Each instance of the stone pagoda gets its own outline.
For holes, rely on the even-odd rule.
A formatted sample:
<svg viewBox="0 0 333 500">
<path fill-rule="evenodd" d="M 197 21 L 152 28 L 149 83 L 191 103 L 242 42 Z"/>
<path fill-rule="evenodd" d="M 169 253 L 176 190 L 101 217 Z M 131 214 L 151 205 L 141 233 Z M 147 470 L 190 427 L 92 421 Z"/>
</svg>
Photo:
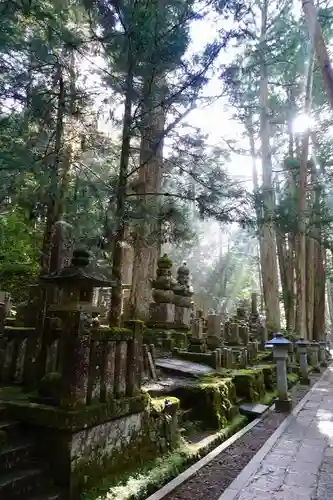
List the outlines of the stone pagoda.
<svg viewBox="0 0 333 500">
<path fill-rule="evenodd" d="M 193 288 L 190 282 L 190 271 L 185 261 L 183 265 L 178 268 L 177 273 L 177 281 L 173 289 L 173 295 L 174 293 L 173 302 L 175 305 L 175 324 L 184 327 L 190 328 L 191 322 L 192 297 L 194 293 Z"/>
<path fill-rule="evenodd" d="M 152 294 L 154 302 L 150 304 L 149 311 L 149 325 L 154 326 L 166 326 L 174 323 L 175 319 L 175 309 L 173 287 L 174 289 L 175 281 L 172 276 L 172 260 L 165 254 L 158 259 L 156 278 L 152 283 L 153 290 Z"/>
</svg>

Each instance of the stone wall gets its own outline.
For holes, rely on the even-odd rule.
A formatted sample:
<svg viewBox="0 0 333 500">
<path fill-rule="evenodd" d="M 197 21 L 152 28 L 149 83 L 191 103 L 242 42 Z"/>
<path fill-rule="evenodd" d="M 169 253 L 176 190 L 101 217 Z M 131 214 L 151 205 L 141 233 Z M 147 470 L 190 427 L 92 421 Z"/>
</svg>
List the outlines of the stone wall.
<svg viewBox="0 0 333 500">
<path fill-rule="evenodd" d="M 123 400 L 119 400 L 119 408 L 113 408 L 112 414 L 108 418 L 107 407 L 103 405 L 90 406 L 83 410 L 66 412 L 57 408 L 48 407 L 34 403 L 12 403 L 7 406 L 11 415 L 26 425 L 27 433 L 31 433 L 40 445 L 40 452 L 51 465 L 57 484 L 65 490 L 70 492 L 69 500 L 78 500 L 82 489 L 93 487 L 104 477 L 122 472 L 126 469 L 131 469 L 174 447 L 178 441 L 177 410 L 180 403 L 174 398 L 166 404 L 164 399 L 151 399 L 147 396 Z"/>
</svg>

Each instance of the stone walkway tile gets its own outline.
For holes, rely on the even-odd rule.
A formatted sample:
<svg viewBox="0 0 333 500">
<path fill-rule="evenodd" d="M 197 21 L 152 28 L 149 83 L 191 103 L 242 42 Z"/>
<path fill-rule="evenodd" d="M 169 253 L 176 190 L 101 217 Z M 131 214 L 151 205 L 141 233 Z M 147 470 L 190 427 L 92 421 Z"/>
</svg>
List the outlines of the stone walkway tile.
<svg viewBox="0 0 333 500">
<path fill-rule="evenodd" d="M 333 459 L 333 446 L 331 445 L 329 445 L 324 451 L 324 457 L 332 457 Z"/>
<path fill-rule="evenodd" d="M 317 500 L 315 489 L 311 488 L 297 487 L 292 486 L 290 487 L 285 487 L 280 491 L 271 496 L 271 500 Z M 325 499 L 318 499 L 319 500 L 323 500 Z M 329 500 L 328 497 L 326 500 Z"/>
<path fill-rule="evenodd" d="M 315 488 L 315 487 L 317 483 L 317 475 L 313 473 L 309 473 L 305 474 L 304 472 L 294 472 L 292 471 L 287 473 L 285 477 L 284 484 L 287 486 L 294 486 L 308 488 Z"/>
<path fill-rule="evenodd" d="M 320 436 L 317 438 L 309 438 L 311 439 L 305 438 L 302 442 L 300 448 L 308 448 L 311 450 L 317 449 L 319 450 L 323 450 L 327 445 L 325 439 L 325 437 L 320 437 Z"/>
<path fill-rule="evenodd" d="M 289 472 L 301 474 L 303 473 L 304 474 L 313 473 L 315 464 L 311 461 L 307 462 L 302 461 L 302 462 L 295 457 L 291 463 L 289 463 L 287 470 Z M 318 469 L 321 463 L 321 461 L 317 461 L 318 467 Z"/>
<path fill-rule="evenodd" d="M 262 464 L 270 467 L 280 467 L 283 463 L 283 466 L 288 467 L 289 463 L 290 464 L 294 457 L 291 455 L 283 455 L 278 453 L 272 452 L 267 455 L 263 461 Z"/>
<path fill-rule="evenodd" d="M 276 491 L 283 485 L 285 476 L 285 471 L 281 470 L 280 473 L 270 474 L 266 474 L 264 475 L 259 473 L 257 477 L 254 477 L 251 481 L 250 485 L 247 485 L 246 489 L 251 488 L 267 491 Z"/>
<path fill-rule="evenodd" d="M 245 468 L 230 486 L 233 496 L 229 497 L 238 500 L 333 500 L 333 366 L 330 366 L 323 376 L 280 426 L 270 439 Z M 218 500 L 228 500 L 228 488 Z M 239 492 L 235 498 L 235 491 Z"/>
</svg>

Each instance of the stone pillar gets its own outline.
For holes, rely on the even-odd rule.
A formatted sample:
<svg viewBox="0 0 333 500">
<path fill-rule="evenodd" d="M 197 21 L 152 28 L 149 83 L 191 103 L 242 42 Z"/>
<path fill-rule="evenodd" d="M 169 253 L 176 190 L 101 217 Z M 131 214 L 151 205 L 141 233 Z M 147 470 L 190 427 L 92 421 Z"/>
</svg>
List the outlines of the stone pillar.
<svg viewBox="0 0 333 500">
<path fill-rule="evenodd" d="M 254 315 L 258 314 L 257 307 L 257 292 L 256 294 L 255 292 L 251 294 L 251 314 Z"/>
<path fill-rule="evenodd" d="M 248 326 L 244 324 L 240 324 L 239 327 L 239 336 L 242 343 L 246 346 L 248 345 L 249 339 L 249 330 Z"/>
<path fill-rule="evenodd" d="M 301 339 L 296 342 L 299 356 L 300 372 L 300 383 L 304 385 L 309 385 L 310 381 L 308 373 L 308 362 L 307 358 L 308 352 L 308 348 L 309 342 L 303 339 Z"/>
<path fill-rule="evenodd" d="M 188 328 L 190 328 L 191 324 L 191 311 L 188 307 L 184 307 L 176 305 L 175 307 L 174 320 L 175 324 L 178 325 L 184 326 Z"/>
<path fill-rule="evenodd" d="M 317 342 L 312 342 L 309 344 L 310 356 L 311 361 L 311 365 L 313 368 L 313 372 L 318 373 L 320 373 L 320 369 L 318 356 L 319 352 L 319 343 Z"/>
<path fill-rule="evenodd" d="M 228 369 L 232 369 L 232 363 L 233 365 L 232 358 L 232 350 L 229 348 L 223 348 L 222 351 L 222 364 L 223 368 Z"/>
<path fill-rule="evenodd" d="M 238 323 L 231 323 L 230 326 L 230 344 L 234 345 L 238 345 L 240 344 L 239 331 L 239 327 Z"/>
<path fill-rule="evenodd" d="M 273 356 L 276 361 L 277 388 L 278 396 L 275 402 L 275 410 L 278 412 L 290 412 L 292 407 L 292 402 L 289 398 L 288 393 L 287 364 L 289 342 L 281 333 L 276 333 L 274 338 L 268 343 L 273 346 Z"/>
<path fill-rule="evenodd" d="M 325 367 L 327 366 L 326 355 L 326 345 L 327 345 L 326 341 L 320 341 L 319 344 L 319 360 L 320 366 Z"/>
<path fill-rule="evenodd" d="M 220 338 L 221 336 L 221 315 L 211 314 L 207 316 L 207 332 L 208 336 L 216 336 Z"/>
<path fill-rule="evenodd" d="M 86 404 L 89 371 L 90 349 L 91 319 L 90 315 L 83 312 L 73 312 L 69 315 L 63 316 L 64 320 L 64 338 L 66 339 L 63 351 L 63 368 L 62 375 L 63 379 L 61 399 L 61 406 L 70 407 L 75 407 L 81 404 Z"/>
<path fill-rule="evenodd" d="M 251 364 L 252 364 L 256 363 L 258 356 L 258 349 L 259 351 L 258 342 L 256 341 L 252 341 L 251 343 L 250 341 L 247 347 L 248 353 L 248 359 Z"/>
</svg>

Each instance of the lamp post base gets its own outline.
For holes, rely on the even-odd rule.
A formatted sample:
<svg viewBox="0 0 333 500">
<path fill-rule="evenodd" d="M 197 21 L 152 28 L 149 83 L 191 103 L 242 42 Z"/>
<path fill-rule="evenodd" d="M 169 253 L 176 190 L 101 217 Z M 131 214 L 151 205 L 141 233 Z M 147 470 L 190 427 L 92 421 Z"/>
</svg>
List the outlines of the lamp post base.
<svg viewBox="0 0 333 500">
<path fill-rule="evenodd" d="M 275 402 L 275 411 L 281 413 L 287 413 L 291 412 L 292 408 L 292 400 L 290 399 L 284 400 L 276 399 Z"/>
</svg>

